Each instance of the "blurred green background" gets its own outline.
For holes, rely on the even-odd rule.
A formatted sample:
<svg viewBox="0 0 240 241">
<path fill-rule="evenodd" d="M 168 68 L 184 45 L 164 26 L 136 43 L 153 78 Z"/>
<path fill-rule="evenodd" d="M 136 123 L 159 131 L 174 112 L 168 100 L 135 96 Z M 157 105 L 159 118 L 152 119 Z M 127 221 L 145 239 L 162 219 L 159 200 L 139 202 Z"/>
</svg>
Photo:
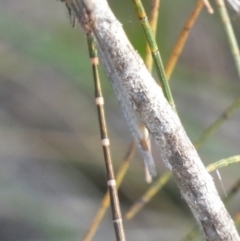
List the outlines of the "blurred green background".
<svg viewBox="0 0 240 241">
<path fill-rule="evenodd" d="M 106 180 L 98 127 L 90 62 L 88 56 L 86 41 L 83 33 L 79 28 L 71 29 L 67 10 L 60 1 L 38 0 L 33 1 L 27 0 L 16 1 L 12 0 L 0 0 L 0 171 L 0 240 L 6 241 L 65 240 L 71 241 L 80 240 L 87 230 L 106 190 Z M 196 140 L 202 131 L 212 123 L 220 114 L 227 107 L 240 95 L 240 83 L 218 12 L 214 5 L 215 15 L 209 15 L 204 9 L 193 30 L 170 82 L 179 114 L 188 134 L 192 141 Z M 125 222 L 127 240 L 161 240 L 165 241 L 178 240 L 192 227 L 193 221 L 191 214 L 181 198 L 175 183 L 171 181 L 134 220 Z M 185 22 L 197 1 L 180 1 L 168 0 L 161 3 L 157 40 L 165 64 Z M 106 105 L 106 112 L 114 164 L 117 169 L 131 141 L 127 125 L 109 84 L 101 68 L 102 82 Z M 240 113 L 238 112 L 220 128 L 218 132 L 198 151 L 206 165 L 212 162 L 240 153 Z M 144 57 L 146 41 L 131 0 L 112 1 L 108 2 L 122 24 L 137 51 Z M 123 213 L 137 200 L 148 187 L 144 180 L 144 175 L 141 157 L 137 153 L 120 191 L 120 197 Z M 94 240 L 115 240 L 109 211 Z M 220 171 L 226 191 L 239 177 L 239 166 L 231 166 Z M 157 149 L 153 144 L 153 154 L 160 175 L 166 171 Z M 239 193 L 227 206 L 232 216 L 239 210 Z M 240 36 L 240 22 L 234 13 L 230 11 L 232 21 L 238 40 Z M 221 195 L 223 191 L 215 173 L 213 177 Z M 150 10 L 150 1 L 143 1 L 148 11 Z"/>
</svg>

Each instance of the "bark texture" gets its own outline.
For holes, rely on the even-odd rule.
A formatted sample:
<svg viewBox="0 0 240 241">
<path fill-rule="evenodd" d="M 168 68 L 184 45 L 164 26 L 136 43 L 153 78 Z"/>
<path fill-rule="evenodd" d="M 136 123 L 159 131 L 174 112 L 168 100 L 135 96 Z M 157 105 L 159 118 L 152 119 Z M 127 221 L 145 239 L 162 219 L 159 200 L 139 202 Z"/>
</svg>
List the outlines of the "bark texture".
<svg viewBox="0 0 240 241">
<path fill-rule="evenodd" d="M 196 151 L 186 134 L 178 117 L 167 102 L 160 87 L 156 83 L 146 68 L 142 60 L 138 54 L 133 48 L 126 36 L 121 25 L 115 17 L 107 4 L 106 0 L 72 0 L 70 5 L 85 31 L 93 31 L 97 41 L 100 53 L 100 57 L 120 103 L 125 101 L 121 98 L 127 98 L 133 108 L 139 115 L 151 134 L 158 146 L 166 167 L 171 171 L 184 199 L 185 199 L 193 214 L 200 228 L 205 239 L 209 241 L 240 241 L 240 239 L 233 222 L 218 194 L 211 176 L 208 173 Z M 119 88 L 125 93 L 123 94 L 116 93 Z"/>
</svg>

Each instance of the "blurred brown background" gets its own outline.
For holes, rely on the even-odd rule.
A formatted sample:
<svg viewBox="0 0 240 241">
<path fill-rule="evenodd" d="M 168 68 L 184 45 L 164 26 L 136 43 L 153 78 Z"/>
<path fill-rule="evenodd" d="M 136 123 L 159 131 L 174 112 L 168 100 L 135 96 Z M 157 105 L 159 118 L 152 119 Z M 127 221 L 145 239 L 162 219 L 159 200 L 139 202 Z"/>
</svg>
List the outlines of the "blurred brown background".
<svg viewBox="0 0 240 241">
<path fill-rule="evenodd" d="M 80 241 L 92 220 L 106 189 L 104 164 L 101 147 L 94 98 L 93 84 L 90 63 L 88 56 L 85 37 L 81 30 L 71 28 L 66 8 L 60 1 L 38 0 L 33 1 L 27 0 L 16 1 L 12 0 L 0 0 L 0 180 L 0 240 L 7 241 L 61 241 Z M 183 123 L 192 141 L 196 140 L 202 131 L 212 123 L 220 114 L 227 107 L 240 95 L 240 83 L 217 9 L 215 7 L 215 14 L 210 16 L 204 9 L 191 34 L 179 63 L 171 79 L 171 85 L 179 113 Z M 125 222 L 127 240 L 161 240 L 165 241 L 178 240 L 192 227 L 193 221 L 191 214 L 182 200 L 174 182 L 170 182 L 164 189 L 134 220 Z M 166 63 L 178 36 L 196 1 L 180 1 L 168 0 L 161 3 L 159 28 L 157 38 L 164 62 Z M 115 170 L 119 166 L 131 140 L 128 128 L 103 70 L 101 70 L 106 106 L 106 111 Z M 238 112 L 220 128 L 218 132 L 198 151 L 206 165 L 212 162 L 240 153 L 240 113 Z M 144 58 L 145 50 L 145 38 L 131 1 L 126 0 L 116 1 L 112 0 L 108 2 L 119 19 L 136 49 Z M 132 163 L 130 170 L 120 190 L 120 196 L 123 213 L 149 186 L 145 183 L 141 156 L 137 155 Z M 114 240 L 110 211 L 106 217 L 94 240 Z M 240 169 L 237 165 L 220 170 L 226 191 L 239 177 Z M 239 209 L 239 194 L 226 206 L 233 216 Z M 153 154 L 156 161 L 159 175 L 167 170 L 160 161 L 160 155 L 153 145 Z M 230 11 L 231 16 L 238 40 L 240 36 L 240 22 L 234 13 Z M 220 193 L 224 193 L 214 172 L 213 177 Z M 146 8 L 150 9 L 149 1 L 144 1 Z"/>
</svg>

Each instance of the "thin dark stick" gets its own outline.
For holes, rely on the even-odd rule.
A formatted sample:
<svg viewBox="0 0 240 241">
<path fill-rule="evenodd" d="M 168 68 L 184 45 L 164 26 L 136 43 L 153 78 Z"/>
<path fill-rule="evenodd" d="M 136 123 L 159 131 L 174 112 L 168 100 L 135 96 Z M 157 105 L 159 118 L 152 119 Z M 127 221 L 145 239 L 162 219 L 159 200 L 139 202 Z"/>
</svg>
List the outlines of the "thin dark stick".
<svg viewBox="0 0 240 241">
<path fill-rule="evenodd" d="M 101 139 L 101 142 L 103 150 L 106 169 L 107 178 L 107 182 L 109 193 L 112 211 L 114 230 L 115 228 L 116 241 L 125 241 L 125 235 L 123 225 L 122 218 L 118 196 L 112 161 L 110 150 L 110 143 L 107 132 L 107 128 L 104 107 L 104 99 L 102 93 L 100 80 L 99 76 L 98 67 L 99 62 L 97 49 L 96 42 L 93 35 L 90 30 L 86 32 L 89 52 L 92 66 L 94 83 L 95 91 L 95 98 L 98 114 L 99 123 Z M 76 18 L 74 13 L 79 10 L 78 6 L 75 0 L 62 0 L 60 1 L 65 2 L 70 15 L 73 26 L 75 26 Z M 74 12 L 71 11 L 74 9 Z"/>
<path fill-rule="evenodd" d="M 100 130 L 101 138 L 101 142 L 103 150 L 106 168 L 107 178 L 107 184 L 108 186 L 111 205 L 112 210 L 113 222 L 114 227 L 117 241 L 125 241 L 125 235 L 123 227 L 122 219 L 117 190 L 114 174 L 111 156 L 110 149 L 110 142 L 108 136 L 104 108 L 104 101 L 102 93 L 98 70 L 98 63 L 99 63 L 97 50 L 95 41 L 93 36 L 91 32 L 87 32 L 87 39 L 89 51 L 92 67 L 94 79 L 95 93 L 96 103 L 98 114 Z"/>
</svg>

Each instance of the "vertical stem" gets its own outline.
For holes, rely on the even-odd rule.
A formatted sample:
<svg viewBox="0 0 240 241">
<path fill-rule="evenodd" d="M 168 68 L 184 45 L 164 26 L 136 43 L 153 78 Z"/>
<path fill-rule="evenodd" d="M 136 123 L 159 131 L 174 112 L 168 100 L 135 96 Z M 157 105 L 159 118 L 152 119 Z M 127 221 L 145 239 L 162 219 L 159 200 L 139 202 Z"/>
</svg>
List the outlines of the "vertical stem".
<svg viewBox="0 0 240 241">
<path fill-rule="evenodd" d="M 197 19 L 203 7 L 203 2 L 202 0 L 198 0 L 197 4 L 195 8 L 190 16 L 187 21 L 176 43 L 169 60 L 165 68 L 166 72 L 167 79 L 169 80 L 175 67 L 180 55 L 181 55 L 183 49 L 185 45 L 188 38 L 189 34 Z"/>
<path fill-rule="evenodd" d="M 155 38 L 156 32 L 159 12 L 160 0 L 152 0 L 151 7 L 150 21 L 150 25 L 152 29 Z M 152 70 L 153 64 L 153 60 L 151 51 L 148 44 L 147 43 L 146 50 L 146 55 L 145 62 L 146 66 L 150 73 Z M 149 151 L 151 152 L 151 140 L 149 137 L 149 133 L 147 129 L 144 125 L 145 124 L 141 123 L 140 127 L 143 133 L 143 136 L 148 146 Z M 148 183 L 152 182 L 152 178 L 146 165 L 145 166 L 145 179 L 147 183 Z"/>
<path fill-rule="evenodd" d="M 234 33 L 228 13 L 224 2 L 223 0 L 216 0 L 216 4 L 218 5 L 220 15 L 228 38 L 228 40 L 230 47 L 235 63 L 239 77 L 240 77 L 240 56 L 239 49 L 235 34 Z"/>
<path fill-rule="evenodd" d="M 138 17 L 142 24 L 148 43 L 152 54 L 154 59 L 155 64 L 157 68 L 157 73 L 159 77 L 163 90 L 165 96 L 171 106 L 175 109 L 175 106 L 171 91 L 165 74 L 164 68 L 159 50 L 153 33 L 150 25 L 144 8 L 141 2 L 141 0 L 133 0 L 135 6 L 137 11 Z"/>
<path fill-rule="evenodd" d="M 102 93 L 101 88 L 98 70 L 98 55 L 95 41 L 93 36 L 91 32 L 87 32 L 87 37 L 89 52 L 91 60 L 92 67 L 94 79 L 95 90 L 96 106 L 97 106 L 101 138 L 101 142 L 103 150 L 105 162 L 107 175 L 107 184 L 108 186 L 111 205 L 112 210 L 113 222 L 114 227 L 117 241 L 125 241 L 125 235 L 122 220 L 120 207 L 119 202 L 113 168 L 110 150 L 109 145 L 110 147 L 110 142 L 108 138 L 107 129 L 104 110 L 104 101 Z"/>
<path fill-rule="evenodd" d="M 152 0 L 151 11 L 149 22 L 153 33 L 155 38 L 156 35 L 156 32 L 158 21 L 159 12 L 160 0 Z M 145 63 L 147 68 L 149 71 L 150 72 L 152 71 L 153 61 L 152 54 L 148 44 L 147 43 L 146 54 Z"/>
<path fill-rule="evenodd" d="M 209 13 L 212 14 L 214 13 L 214 10 L 212 8 L 210 2 L 209 4 L 209 0 L 202 0 L 202 1 L 204 4 Z"/>
</svg>

